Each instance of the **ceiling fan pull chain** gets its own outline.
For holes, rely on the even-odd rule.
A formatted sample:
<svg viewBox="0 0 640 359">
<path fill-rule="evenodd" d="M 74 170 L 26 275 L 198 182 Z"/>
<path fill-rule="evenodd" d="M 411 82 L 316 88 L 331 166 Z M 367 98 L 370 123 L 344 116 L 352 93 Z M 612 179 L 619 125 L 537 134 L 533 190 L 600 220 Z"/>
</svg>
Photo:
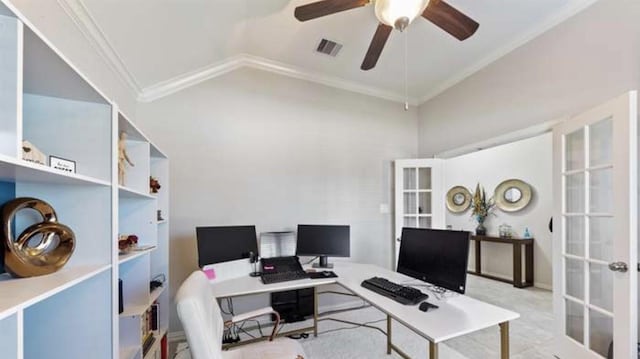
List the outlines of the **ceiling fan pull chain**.
<svg viewBox="0 0 640 359">
<path fill-rule="evenodd" d="M 405 76 L 404 82 L 405 102 L 404 107 L 405 111 L 408 111 L 409 107 L 408 94 L 408 29 L 404 29 L 405 45 L 405 57 L 404 61 L 405 69 L 404 68 Z"/>
</svg>

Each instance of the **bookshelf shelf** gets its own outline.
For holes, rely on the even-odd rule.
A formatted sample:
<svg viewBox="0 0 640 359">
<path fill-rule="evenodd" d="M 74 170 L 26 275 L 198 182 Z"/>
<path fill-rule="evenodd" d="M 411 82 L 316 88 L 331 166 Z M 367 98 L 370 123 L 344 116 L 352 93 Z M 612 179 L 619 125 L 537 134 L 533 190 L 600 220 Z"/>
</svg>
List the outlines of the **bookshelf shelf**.
<svg viewBox="0 0 640 359">
<path fill-rule="evenodd" d="M 122 264 L 132 260 L 139 258 L 150 253 L 156 249 L 156 247 L 153 247 L 148 249 L 139 251 L 132 251 L 126 254 L 118 255 L 119 263 Z"/>
<path fill-rule="evenodd" d="M 79 174 L 67 173 L 42 165 L 30 162 L 0 154 L 0 181 L 9 182 L 21 182 L 38 183 L 57 184 L 110 186 L 111 184 L 106 181 Z"/>
<path fill-rule="evenodd" d="M 141 316 L 153 303 L 158 302 L 158 325 L 167 328 L 169 315 L 168 258 L 169 220 L 157 222 L 158 209 L 164 218 L 169 218 L 169 168 L 167 156 L 95 86 L 8 0 L 0 0 L 0 143 L 0 205 L 16 197 L 32 197 L 44 200 L 53 206 L 61 222 L 69 226 L 76 234 L 76 248 L 68 263 L 58 272 L 44 276 L 20 279 L 10 277 L 0 263 L 0 346 L 2 359 L 74 358 L 86 357 L 90 351 L 93 359 L 142 359 Z M 76 173 L 63 172 L 45 165 L 23 160 L 22 141 L 29 141 L 46 156 L 53 155 L 76 162 Z M 127 168 L 126 187 L 117 184 L 118 136 L 121 131 L 128 133 L 127 150 L 135 166 Z M 136 234 L 141 246 L 152 245 L 151 249 L 118 255 L 117 240 L 120 234 Z M 162 179 L 162 191 L 156 195 L 149 194 L 149 176 Z M 165 286 L 149 292 L 150 279 L 161 275 L 165 277 Z M 118 315 L 119 279 L 123 284 L 125 315 Z M 158 332 L 152 353 L 159 350 L 167 330 Z M 31 218 L 22 215 L 16 227 L 23 228 Z"/>
<path fill-rule="evenodd" d="M 46 299 L 56 294 L 81 282 L 89 279 L 101 273 L 110 269 L 112 265 L 103 265 L 101 266 L 86 266 L 69 269 L 65 268 L 53 274 L 45 276 L 23 279 L 13 279 L 7 274 L 0 276 L 0 292 L 7 294 L 0 297 L 0 318 L 6 317 L 24 308 Z"/>
<path fill-rule="evenodd" d="M 156 288 L 152 291 L 150 297 L 149 306 L 155 302 L 165 290 L 167 288 L 164 286 Z"/>
<path fill-rule="evenodd" d="M 122 198 L 143 199 L 147 199 L 154 200 L 157 198 L 156 197 L 150 194 L 144 193 L 140 191 L 122 186 L 119 186 L 119 196 Z"/>
</svg>

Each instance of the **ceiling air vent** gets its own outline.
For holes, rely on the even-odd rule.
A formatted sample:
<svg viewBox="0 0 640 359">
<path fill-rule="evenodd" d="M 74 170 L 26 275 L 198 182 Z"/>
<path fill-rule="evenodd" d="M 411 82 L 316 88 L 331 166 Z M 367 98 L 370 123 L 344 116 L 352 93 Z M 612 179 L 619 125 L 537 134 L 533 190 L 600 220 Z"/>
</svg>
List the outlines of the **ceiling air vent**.
<svg viewBox="0 0 640 359">
<path fill-rule="evenodd" d="M 325 39 L 322 39 L 319 44 L 316 50 L 317 52 L 332 56 L 333 57 L 337 56 L 338 53 L 341 49 L 343 45 L 337 43 L 333 41 Z"/>
</svg>

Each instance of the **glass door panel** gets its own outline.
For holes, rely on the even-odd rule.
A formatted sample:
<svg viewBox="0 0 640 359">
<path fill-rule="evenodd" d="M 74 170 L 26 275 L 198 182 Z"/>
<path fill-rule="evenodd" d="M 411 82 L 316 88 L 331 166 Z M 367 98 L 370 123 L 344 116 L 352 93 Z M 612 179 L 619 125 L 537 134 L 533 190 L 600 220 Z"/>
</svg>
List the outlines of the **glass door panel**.
<svg viewBox="0 0 640 359">
<path fill-rule="evenodd" d="M 417 189 L 416 172 L 416 168 L 404 168 L 403 181 L 405 190 L 413 190 Z"/>
<path fill-rule="evenodd" d="M 431 228 L 432 226 L 432 224 L 431 217 L 419 217 L 419 222 L 418 227 L 421 228 Z"/>
<path fill-rule="evenodd" d="M 594 259 L 609 262 L 613 262 L 613 217 L 591 217 L 589 225 L 589 241 L 590 257 Z"/>
<path fill-rule="evenodd" d="M 585 167 L 584 128 L 579 130 L 565 136 L 565 170 L 570 171 L 578 169 L 584 169 Z"/>
<path fill-rule="evenodd" d="M 609 270 L 606 264 L 591 263 L 589 267 L 590 275 L 589 273 L 590 287 L 590 304 L 601 309 L 605 310 L 610 313 L 613 312 L 613 272 Z"/>
<path fill-rule="evenodd" d="M 403 196 L 404 198 L 404 204 L 403 206 L 404 210 L 403 214 L 405 215 L 412 214 L 417 214 L 418 212 L 417 197 L 417 193 L 415 192 L 405 192 Z"/>
<path fill-rule="evenodd" d="M 590 126 L 590 139 L 589 143 L 590 159 L 590 166 L 593 167 L 605 165 L 610 165 L 612 161 L 613 145 L 612 147 L 613 131 L 613 122 L 611 118 L 604 120 Z"/>
<path fill-rule="evenodd" d="M 590 182 L 590 213 L 611 213 L 613 205 L 613 199 L 612 176 L 613 168 L 607 168 L 605 169 L 593 170 L 589 172 Z"/>
<path fill-rule="evenodd" d="M 418 213 L 421 214 L 431 214 L 432 212 L 432 197 L 431 192 L 421 192 L 417 194 L 419 199 L 418 206 Z"/>
<path fill-rule="evenodd" d="M 416 217 L 410 216 L 405 216 L 404 219 L 404 227 L 411 228 L 416 228 L 417 226 L 417 221 Z"/>
<path fill-rule="evenodd" d="M 419 168 L 418 171 L 418 175 L 419 189 L 424 190 L 431 190 L 432 186 L 432 178 L 431 172 L 432 174 L 431 168 L 425 167 L 423 168 Z"/>
<path fill-rule="evenodd" d="M 589 318 L 590 328 L 589 335 L 590 349 L 594 351 L 604 358 L 607 358 L 609 346 L 613 339 L 613 320 L 611 316 L 603 314 L 595 310 L 589 310 Z"/>
<path fill-rule="evenodd" d="M 585 182 L 585 172 L 571 174 L 565 176 L 566 188 L 566 213 L 585 213 L 585 190 L 584 186 Z"/>
<path fill-rule="evenodd" d="M 574 340 L 580 343 L 583 343 L 584 337 L 584 309 L 582 305 L 572 300 L 566 299 L 565 302 L 566 305 L 565 310 L 566 319 L 565 317 L 565 331 L 566 335 L 570 337 Z"/>
</svg>

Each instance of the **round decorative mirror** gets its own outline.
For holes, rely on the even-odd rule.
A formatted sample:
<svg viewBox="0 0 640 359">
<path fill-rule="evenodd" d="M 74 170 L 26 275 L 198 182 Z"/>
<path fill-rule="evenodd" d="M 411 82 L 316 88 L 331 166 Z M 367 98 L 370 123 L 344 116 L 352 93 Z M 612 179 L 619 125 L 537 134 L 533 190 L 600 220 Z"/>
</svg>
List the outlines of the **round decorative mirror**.
<svg viewBox="0 0 640 359">
<path fill-rule="evenodd" d="M 455 213 L 461 213 L 465 211 L 470 207 L 471 203 L 471 194 L 465 187 L 461 186 L 455 186 L 448 191 L 446 196 L 447 200 L 447 207 L 450 212 Z"/>
<path fill-rule="evenodd" d="M 499 184 L 496 188 L 494 195 L 496 202 L 496 206 L 501 210 L 505 212 L 515 212 L 524 209 L 530 202 L 532 198 L 532 190 L 531 186 L 522 180 L 514 179 L 509 179 Z"/>
<path fill-rule="evenodd" d="M 504 200 L 510 203 L 517 203 L 522 197 L 522 192 L 516 187 L 512 187 L 507 189 L 504 193 Z"/>
<path fill-rule="evenodd" d="M 457 192 L 459 193 L 455 193 L 453 197 L 453 203 L 458 206 L 463 205 L 465 201 L 465 197 L 464 194 Z"/>
</svg>

